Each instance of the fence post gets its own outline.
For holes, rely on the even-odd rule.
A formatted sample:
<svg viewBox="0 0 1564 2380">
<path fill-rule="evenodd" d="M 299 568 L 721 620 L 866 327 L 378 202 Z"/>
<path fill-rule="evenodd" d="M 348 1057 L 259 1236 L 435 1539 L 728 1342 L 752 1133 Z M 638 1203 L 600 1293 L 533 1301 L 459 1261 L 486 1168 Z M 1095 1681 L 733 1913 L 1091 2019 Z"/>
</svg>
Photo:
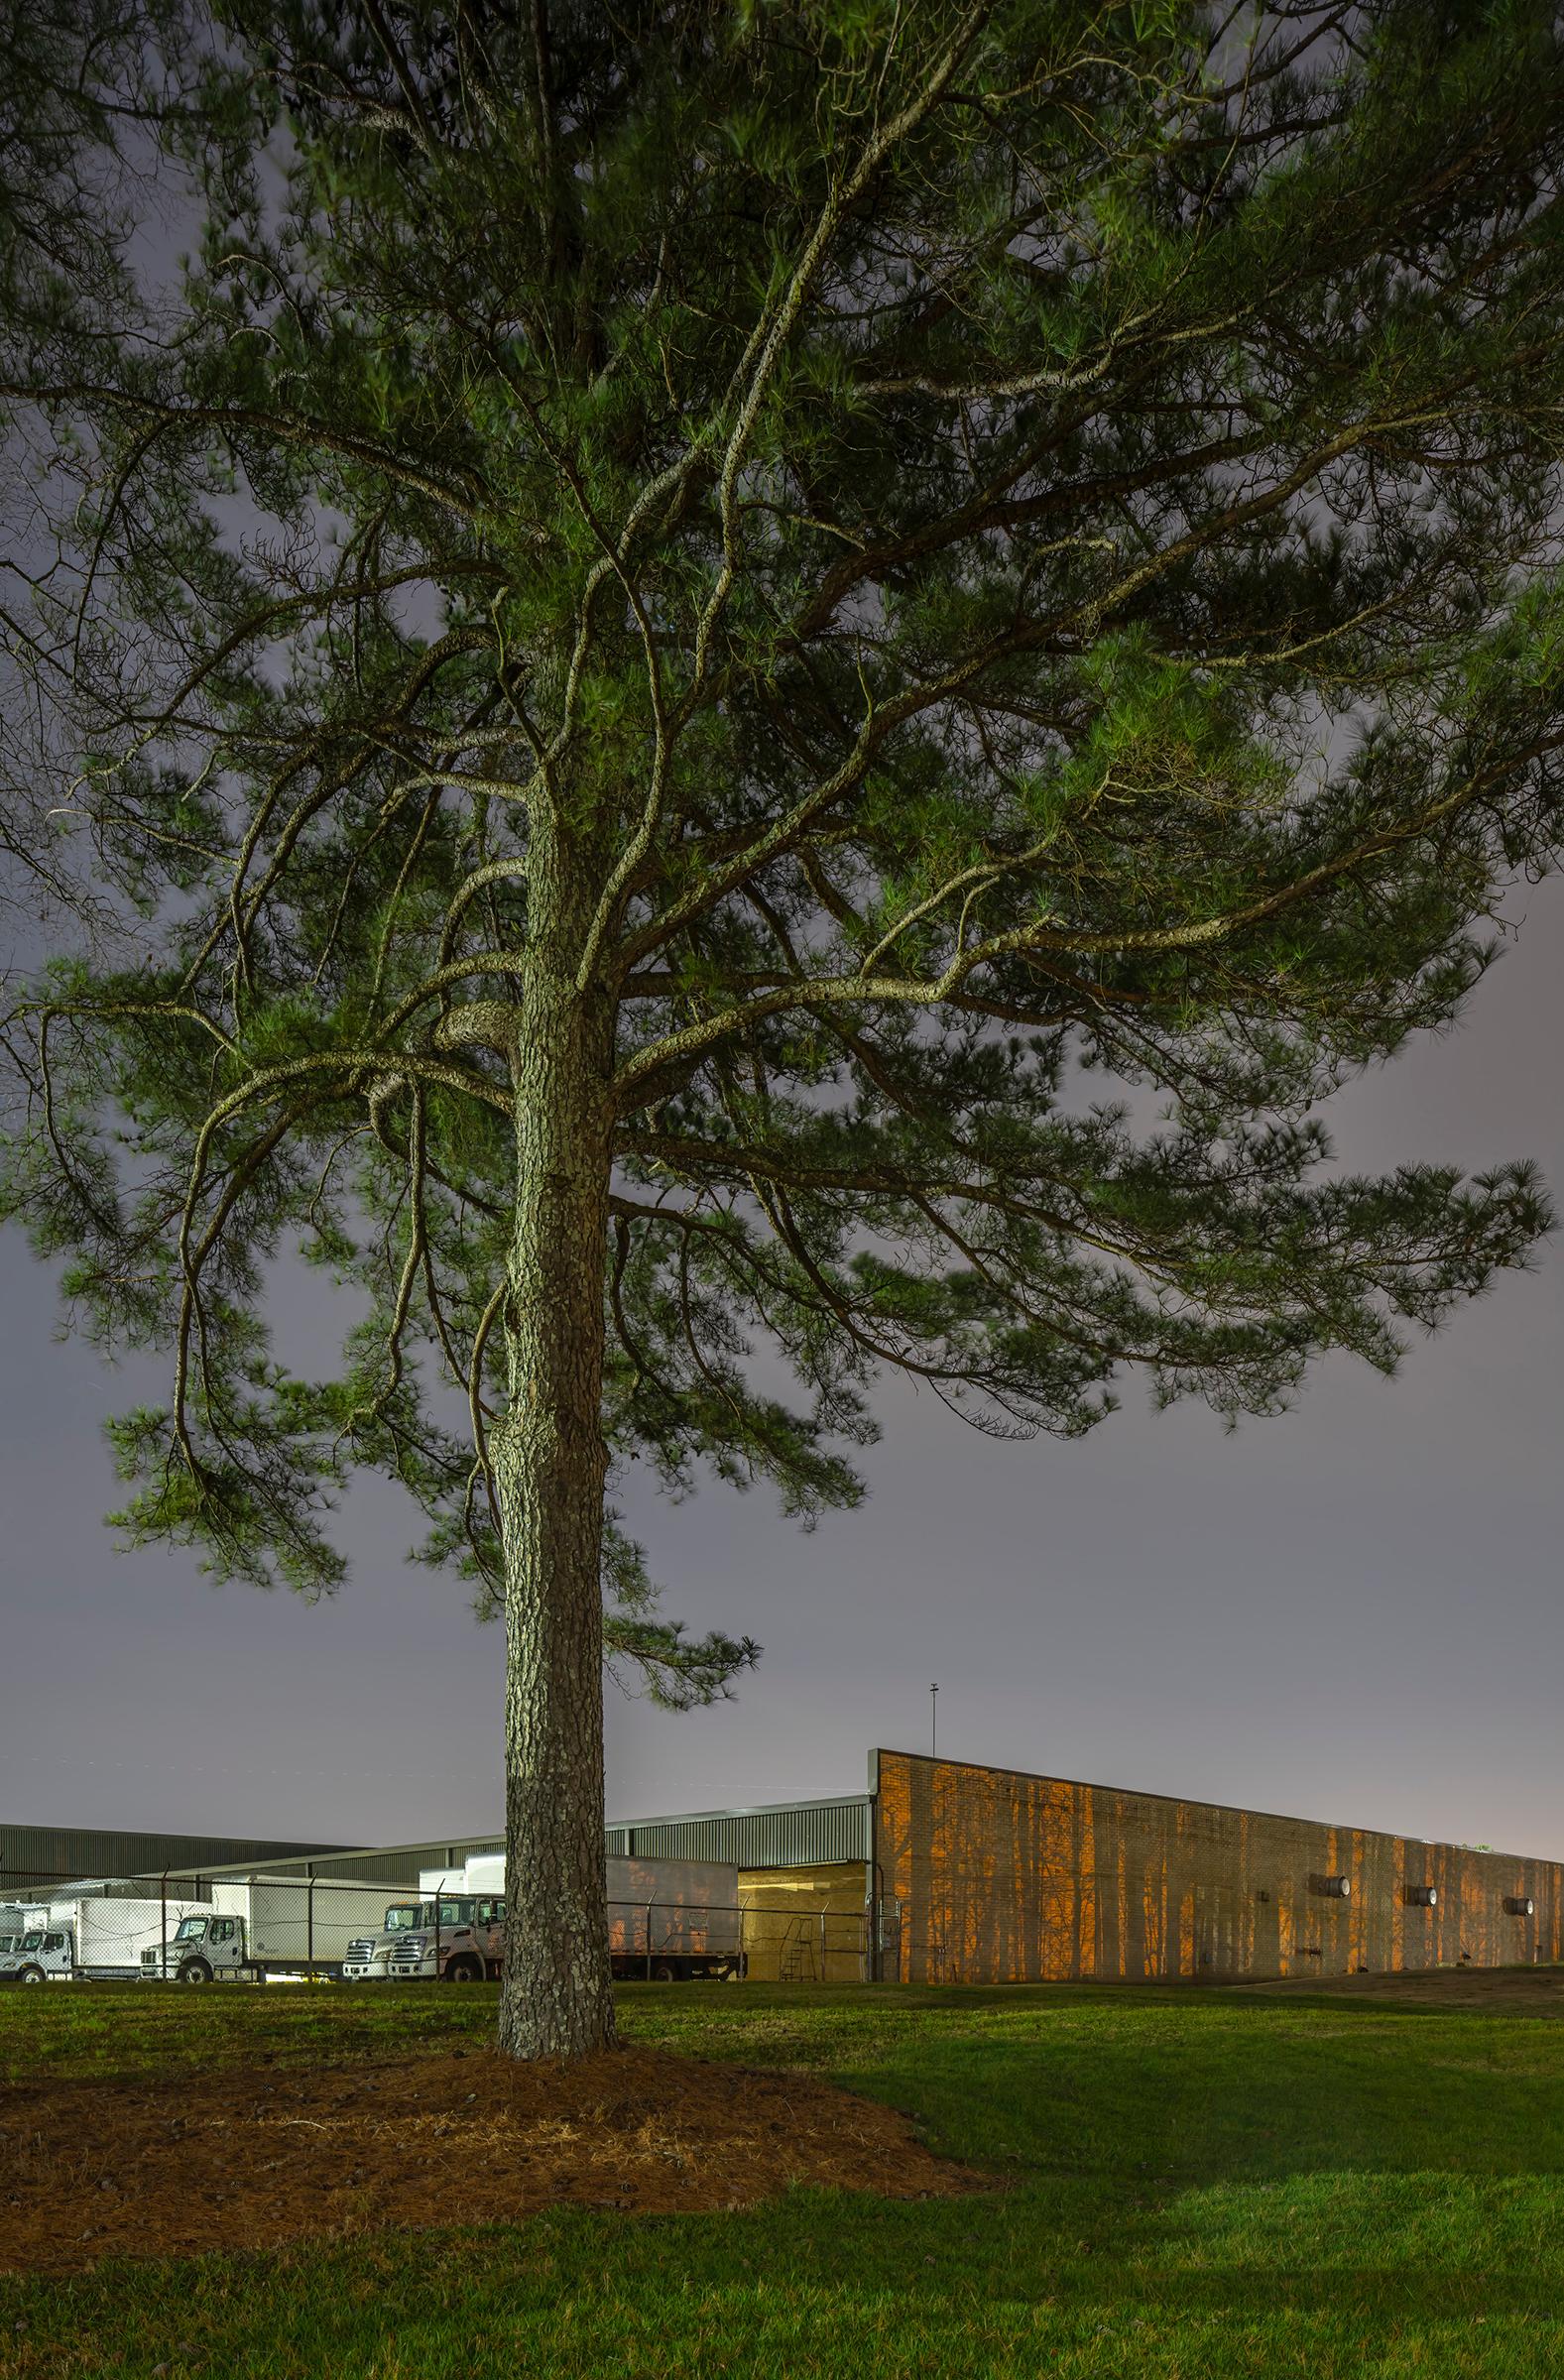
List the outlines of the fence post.
<svg viewBox="0 0 1564 2380">
<path fill-rule="evenodd" d="M 166 1981 L 168 1977 L 167 1890 L 169 1870 L 165 1868 L 160 1883 L 160 1921 L 161 1963 L 159 1979 Z"/>
<path fill-rule="evenodd" d="M 823 1985 L 828 1978 L 827 1960 L 827 1914 L 823 1906 L 820 1912 L 820 1979 Z"/>
<path fill-rule="evenodd" d="M 315 1871 L 312 1860 L 306 1867 L 307 1888 L 306 1893 L 306 1963 L 311 1982 L 315 1979 L 313 1941 L 313 1900 L 315 1880 Z"/>
<path fill-rule="evenodd" d="M 649 1901 L 646 1910 L 646 1945 L 645 1954 L 646 1979 L 650 1981 L 652 1972 L 652 1925 L 655 1902 Z"/>
</svg>

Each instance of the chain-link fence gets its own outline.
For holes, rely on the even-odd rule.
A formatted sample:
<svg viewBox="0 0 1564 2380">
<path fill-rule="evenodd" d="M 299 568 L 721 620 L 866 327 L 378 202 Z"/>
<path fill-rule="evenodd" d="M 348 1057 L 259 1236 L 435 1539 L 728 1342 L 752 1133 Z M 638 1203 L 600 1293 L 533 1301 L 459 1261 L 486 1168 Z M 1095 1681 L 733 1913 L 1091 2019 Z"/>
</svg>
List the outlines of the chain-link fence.
<svg viewBox="0 0 1564 2380">
<path fill-rule="evenodd" d="M 423 1890 L 384 1879 L 266 1873 L 214 1876 L 168 1871 L 152 1876 L 84 1879 L 36 1871 L 9 1884 L 0 1878 L 0 1983 L 170 1981 L 190 1984 L 278 1981 L 481 1981 L 499 1974 L 503 1959 L 504 1894 L 457 1889 Z M 872 1969 L 869 1925 L 865 1911 L 649 1898 L 608 1904 L 611 1962 L 618 1980 L 665 1982 L 706 1979 L 841 1983 L 868 1981 Z"/>
<path fill-rule="evenodd" d="M 167 1870 L 155 1875 L 84 1879 L 32 1871 L 25 1880 L 0 1881 L 0 1981 L 179 1979 L 193 1982 L 343 1976 L 356 1950 L 379 1941 L 415 1896 L 395 1881 L 304 1875 L 210 1876 Z"/>
</svg>

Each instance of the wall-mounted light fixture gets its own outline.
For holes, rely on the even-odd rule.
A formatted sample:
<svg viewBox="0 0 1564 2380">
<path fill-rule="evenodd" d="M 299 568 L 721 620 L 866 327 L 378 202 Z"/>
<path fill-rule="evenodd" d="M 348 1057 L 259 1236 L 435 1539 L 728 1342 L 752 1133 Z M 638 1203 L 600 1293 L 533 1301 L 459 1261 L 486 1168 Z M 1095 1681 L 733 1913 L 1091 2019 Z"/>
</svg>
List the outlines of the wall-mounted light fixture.
<svg viewBox="0 0 1564 2380">
<path fill-rule="evenodd" d="M 1411 1906 L 1430 1908 L 1437 1906 L 1438 1892 L 1435 1886 L 1424 1884 L 1419 1885 L 1408 1885 L 1405 1890 L 1405 1901 Z"/>
<path fill-rule="evenodd" d="M 1507 1913 L 1527 1918 L 1534 1916 L 1534 1901 L 1529 1896 L 1509 1896 L 1504 1899 L 1504 1907 Z"/>
<path fill-rule="evenodd" d="M 1352 1888 L 1351 1877 L 1344 1875 L 1315 1875 L 1309 1879 L 1310 1889 L 1326 1897 L 1346 1899 L 1351 1897 Z"/>
</svg>

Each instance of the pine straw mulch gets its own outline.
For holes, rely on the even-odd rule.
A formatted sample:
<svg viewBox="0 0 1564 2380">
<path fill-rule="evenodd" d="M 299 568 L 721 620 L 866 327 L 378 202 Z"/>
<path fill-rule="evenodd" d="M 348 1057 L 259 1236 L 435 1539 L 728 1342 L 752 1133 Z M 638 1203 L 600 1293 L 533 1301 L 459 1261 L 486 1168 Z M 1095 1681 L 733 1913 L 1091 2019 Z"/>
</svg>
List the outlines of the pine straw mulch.
<svg viewBox="0 0 1564 2380">
<path fill-rule="evenodd" d="M 869 2191 L 900 2200 L 993 2188 L 991 2180 L 936 2158 L 916 2141 L 906 2118 L 805 2075 L 748 2070 L 630 2047 L 571 2066 L 520 2066 L 484 2051 L 334 2069 L 240 2068 L 190 2084 L 114 2082 L 0 2088 L 0 2268 L 66 2274 L 113 2255 L 163 2257 L 275 2246 L 378 2230 L 511 2220 L 558 2203 L 648 2214 L 745 2207 L 799 2185 Z"/>
</svg>

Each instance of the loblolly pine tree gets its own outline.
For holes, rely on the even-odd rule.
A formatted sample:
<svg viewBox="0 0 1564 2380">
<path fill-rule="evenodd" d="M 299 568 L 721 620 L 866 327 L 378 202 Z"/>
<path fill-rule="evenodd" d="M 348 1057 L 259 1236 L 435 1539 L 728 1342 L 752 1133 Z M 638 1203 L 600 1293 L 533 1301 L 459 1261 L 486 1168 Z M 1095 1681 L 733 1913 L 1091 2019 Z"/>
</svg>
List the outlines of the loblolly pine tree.
<svg viewBox="0 0 1564 2380">
<path fill-rule="evenodd" d="M 3 364 L 25 517 L 7 606 L 13 793 L 64 813 L 60 853 L 89 853 L 118 940 L 79 932 L 10 1004 L 15 1115 L 5 1198 L 101 1341 L 170 1351 L 171 1398 L 114 1424 L 131 1538 L 194 1545 L 215 1575 L 322 1593 L 340 1578 L 325 1507 L 354 1466 L 400 1478 L 427 1516 L 426 1556 L 465 1570 L 508 1630 L 506 2049 L 580 2054 L 612 2040 L 602 1865 L 602 1657 L 640 1661 L 672 1701 L 719 1693 L 755 1646 L 680 1633 L 606 1500 L 616 1468 L 773 1483 L 795 1515 L 852 1500 L 876 1369 L 899 1366 L 985 1429 L 1072 1436 L 1099 1420 L 1128 1371 L 1235 1416 L 1283 1406 L 1314 1356 L 1345 1348 L 1377 1366 L 1533 1248 L 1549 1214 L 1529 1168 L 1342 1177 L 1316 1111 L 1335 1084 L 1454 1016 L 1485 965 L 1503 887 L 1552 857 L 1560 825 L 1561 47 L 1546 6 L 1265 7 L 642 2 L 227 4 L 152 25 L 134 106 L 102 114 L 105 145 L 161 136 L 161 173 L 201 220 L 178 270 L 105 206 L 94 274 L 31 273 Z M 336 1375 L 293 1377 L 268 1342 L 264 1271 L 296 1250 L 359 1293 Z"/>
</svg>

